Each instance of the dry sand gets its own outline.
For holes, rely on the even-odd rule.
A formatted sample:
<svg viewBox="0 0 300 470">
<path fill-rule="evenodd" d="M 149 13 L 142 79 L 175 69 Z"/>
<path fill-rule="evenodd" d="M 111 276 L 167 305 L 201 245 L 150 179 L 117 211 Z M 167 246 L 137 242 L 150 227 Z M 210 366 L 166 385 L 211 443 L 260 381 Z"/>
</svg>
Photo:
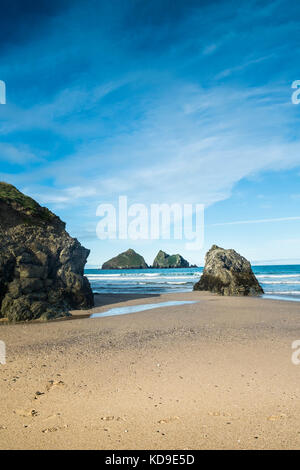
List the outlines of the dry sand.
<svg viewBox="0 0 300 470">
<path fill-rule="evenodd" d="M 84 312 L 75 312 L 77 320 L 0 326 L 0 339 L 7 343 L 7 365 L 0 365 L 0 449 L 275 449 L 300 448 L 300 366 L 293 365 L 291 343 L 300 338 L 300 303 L 276 301 L 252 298 L 225 298 L 197 292 L 186 294 L 167 294 L 159 296 L 96 296 L 98 307 L 93 312 L 104 311 L 111 307 L 176 300 L 199 300 L 199 303 L 175 307 L 166 307 L 127 315 L 94 319 L 80 317 Z"/>
</svg>

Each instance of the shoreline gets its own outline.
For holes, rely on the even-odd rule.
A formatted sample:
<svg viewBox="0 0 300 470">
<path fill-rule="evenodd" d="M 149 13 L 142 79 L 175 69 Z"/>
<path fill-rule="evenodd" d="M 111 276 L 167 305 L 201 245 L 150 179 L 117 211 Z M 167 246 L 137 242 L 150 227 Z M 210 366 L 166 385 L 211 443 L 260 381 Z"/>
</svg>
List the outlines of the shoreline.
<svg viewBox="0 0 300 470">
<path fill-rule="evenodd" d="M 91 284 L 94 293 L 132 293 L 139 292 L 147 294 L 158 294 L 182 292 L 191 292 L 194 285 L 198 283 L 202 275 L 203 268 L 191 268 L 187 269 L 155 269 L 153 274 L 147 270 L 122 270 L 122 272 L 112 272 L 93 269 L 87 269 L 85 273 Z M 300 301 L 300 265 L 269 265 L 267 266 L 252 266 L 254 274 L 265 293 L 266 297 L 271 296 L 280 300 L 293 301 Z"/>
<path fill-rule="evenodd" d="M 0 339 L 7 344 L 7 364 L 0 366 L 0 449 L 11 449 L 246 449 L 300 448 L 298 425 L 300 418 L 300 397 L 299 368 L 292 363 L 292 342 L 300 338 L 300 309 L 296 302 L 281 302 L 256 298 L 226 297 L 197 292 L 143 298 L 112 296 L 93 310 L 103 311 L 116 306 L 133 305 L 168 300 L 199 300 L 194 304 L 160 308 L 130 314 L 89 319 L 87 315 L 74 321 L 38 323 L 7 324 L 0 331 Z"/>
<path fill-rule="evenodd" d="M 95 306 L 88 309 L 80 309 L 70 310 L 70 316 L 64 316 L 46 321 L 34 320 L 11 323 L 5 318 L 0 318 L 0 326 L 9 325 L 54 323 L 89 318 L 96 313 L 103 313 L 112 308 L 119 308 L 123 307 L 165 302 L 172 300 L 187 301 L 196 299 L 203 300 L 203 298 L 212 297 L 216 299 L 248 299 L 261 301 L 282 302 L 285 304 L 293 304 L 299 302 L 299 300 L 293 299 L 282 298 L 265 294 L 261 296 L 223 296 L 204 291 L 192 291 L 190 292 L 184 292 L 153 294 L 144 293 L 142 294 L 120 293 L 116 294 L 102 293 L 104 294 L 94 293 Z"/>
<path fill-rule="evenodd" d="M 284 304 L 288 304 L 298 302 L 298 300 L 289 300 L 282 298 L 274 298 L 265 294 L 261 296 L 223 296 L 205 291 L 193 291 L 189 292 L 184 292 L 153 294 L 133 294 L 129 293 L 113 294 L 104 293 L 104 294 L 94 293 L 95 305 L 93 308 L 85 310 L 72 310 L 69 312 L 73 315 L 68 319 L 87 318 L 96 313 L 103 313 L 112 308 L 124 307 L 138 305 L 144 305 L 150 303 L 159 303 L 171 300 L 202 300 L 206 298 L 223 299 L 242 299 L 260 301 L 283 302 Z"/>
</svg>

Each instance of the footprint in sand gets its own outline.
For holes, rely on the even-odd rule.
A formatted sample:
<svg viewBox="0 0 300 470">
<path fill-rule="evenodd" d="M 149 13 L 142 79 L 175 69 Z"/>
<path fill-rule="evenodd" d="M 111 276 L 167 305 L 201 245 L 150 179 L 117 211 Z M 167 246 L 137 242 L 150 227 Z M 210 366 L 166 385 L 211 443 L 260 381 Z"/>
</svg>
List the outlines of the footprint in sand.
<svg viewBox="0 0 300 470">
<path fill-rule="evenodd" d="M 56 432 L 57 431 L 68 428 L 69 427 L 68 425 L 64 425 L 64 426 L 53 427 L 47 428 L 42 430 L 42 433 Z"/>
<path fill-rule="evenodd" d="M 47 428 L 42 430 L 42 433 L 55 432 L 59 430 L 59 428 L 55 427 L 50 427 L 52 428 Z"/>
<path fill-rule="evenodd" d="M 272 415 L 267 418 L 270 421 L 275 421 L 286 418 L 288 416 L 284 414 L 279 414 L 281 415 Z"/>
<path fill-rule="evenodd" d="M 61 418 L 61 413 L 56 413 L 52 415 L 50 415 L 46 418 L 44 419 L 49 420 L 60 418 Z"/>
<path fill-rule="evenodd" d="M 107 421 L 111 421 L 115 419 L 115 417 L 113 416 L 105 416 L 100 418 L 102 419 L 100 420 Z"/>
<path fill-rule="evenodd" d="M 18 415 L 18 416 L 25 417 L 36 417 L 38 414 L 37 410 L 33 409 L 18 409 L 14 410 L 14 413 Z"/>
<path fill-rule="evenodd" d="M 230 413 L 224 412 L 215 411 L 213 412 L 209 412 L 208 415 L 217 417 L 218 416 L 230 417 L 231 415 Z"/>
<path fill-rule="evenodd" d="M 50 380 L 46 386 L 46 390 L 49 391 L 54 388 L 59 387 L 61 387 L 65 385 L 65 383 L 61 380 L 58 381 Z"/>
<path fill-rule="evenodd" d="M 114 421 L 112 420 L 121 421 L 126 421 L 126 418 L 118 416 L 119 417 L 111 416 L 106 416 L 99 418 L 103 421 Z"/>
<path fill-rule="evenodd" d="M 178 420 L 179 420 L 181 419 L 177 416 L 173 416 L 175 417 L 170 417 L 162 419 L 157 422 L 160 424 L 165 424 Z"/>
</svg>

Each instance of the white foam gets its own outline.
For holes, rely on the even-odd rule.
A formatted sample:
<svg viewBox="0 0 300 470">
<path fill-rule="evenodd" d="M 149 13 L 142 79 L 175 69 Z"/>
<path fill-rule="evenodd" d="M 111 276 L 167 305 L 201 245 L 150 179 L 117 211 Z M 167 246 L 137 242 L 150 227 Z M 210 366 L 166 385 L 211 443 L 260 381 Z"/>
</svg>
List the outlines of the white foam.
<svg viewBox="0 0 300 470">
<path fill-rule="evenodd" d="M 85 275 L 89 278 L 95 278 L 99 279 L 97 278 L 116 277 L 121 277 L 121 274 L 87 274 Z"/>
<path fill-rule="evenodd" d="M 289 294 L 300 295 L 300 291 L 266 291 L 265 294 L 278 294 L 276 295 L 280 294 L 285 295 Z"/>
<path fill-rule="evenodd" d="M 137 281 L 141 280 L 145 281 L 148 277 L 148 281 L 149 283 L 152 279 L 154 281 L 158 280 L 159 281 L 164 282 L 168 280 L 174 280 L 182 279 L 194 281 L 196 277 L 197 279 L 200 278 L 200 275 L 194 276 L 162 276 L 158 274 L 157 276 L 153 276 L 135 275 L 137 276 L 131 275 L 117 276 L 109 275 L 110 276 L 102 275 L 86 275 L 91 281 L 100 280 L 116 280 L 121 282 L 124 281 L 132 280 Z"/>
<path fill-rule="evenodd" d="M 180 282 L 174 281 L 173 282 L 171 281 L 167 282 L 166 283 L 166 284 L 170 284 L 174 285 L 172 284 L 177 285 L 181 285 L 188 284 L 188 282 L 182 281 L 184 282 Z"/>
<path fill-rule="evenodd" d="M 300 284 L 300 281 L 266 281 L 264 282 L 263 283 L 263 284 L 274 285 L 295 285 Z"/>
<path fill-rule="evenodd" d="M 257 278 L 290 278 L 299 277 L 300 279 L 300 274 L 292 274 L 286 275 L 282 274 L 270 275 L 266 274 L 264 275 L 256 275 Z"/>
</svg>

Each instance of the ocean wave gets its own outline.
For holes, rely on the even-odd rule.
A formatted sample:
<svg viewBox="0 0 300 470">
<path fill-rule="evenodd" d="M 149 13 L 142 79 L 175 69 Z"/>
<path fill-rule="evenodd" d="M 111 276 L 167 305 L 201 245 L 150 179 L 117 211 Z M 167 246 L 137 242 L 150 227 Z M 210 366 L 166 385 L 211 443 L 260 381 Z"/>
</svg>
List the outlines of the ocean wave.
<svg viewBox="0 0 300 470">
<path fill-rule="evenodd" d="M 85 274 L 91 282 L 92 291 L 100 293 L 125 293 L 156 294 L 176 292 L 191 292 L 193 288 L 193 284 L 199 280 L 202 274 L 203 270 L 199 268 L 194 270 L 179 269 L 153 270 L 129 270 L 104 272 L 96 269 L 86 270 Z M 270 265 L 270 268 L 258 269 L 255 274 L 268 296 L 288 297 L 296 299 L 300 299 L 300 268 L 296 270 L 293 266 L 284 267 L 279 269 Z"/>
<path fill-rule="evenodd" d="M 170 282 L 166 282 L 166 284 L 176 285 L 180 285 L 189 284 L 189 282 L 185 281 L 181 282 L 173 281 L 168 281 Z"/>
<path fill-rule="evenodd" d="M 264 274 L 256 275 L 256 277 L 261 279 L 264 278 L 292 278 L 299 277 L 300 279 L 300 273 L 298 274 Z"/>
<path fill-rule="evenodd" d="M 179 270 L 170 270 L 166 269 L 166 270 L 163 269 L 158 272 L 153 273 L 153 272 L 150 273 L 142 271 L 143 272 L 132 272 L 132 270 L 124 270 L 124 272 L 105 273 L 100 271 L 95 273 L 95 272 L 91 273 L 85 270 L 85 275 L 91 277 L 99 276 L 104 277 L 129 277 L 127 276 L 136 277 L 167 277 L 171 275 L 173 277 L 185 277 L 190 276 L 194 277 L 198 277 L 203 273 L 200 271 L 195 272 L 189 271 L 183 272 Z"/>
<path fill-rule="evenodd" d="M 300 291 L 265 291 L 265 294 L 274 294 L 278 295 L 280 294 L 285 295 L 289 294 L 298 295 L 300 296 Z"/>
<path fill-rule="evenodd" d="M 100 280 L 104 281 L 106 280 L 108 281 L 116 279 L 119 282 L 134 281 L 139 282 L 137 281 L 143 280 L 144 281 L 148 279 L 148 282 L 152 282 L 151 281 L 155 282 L 159 281 L 160 282 L 167 282 L 167 280 L 173 280 L 182 279 L 189 280 L 189 279 L 193 282 L 201 276 L 193 277 L 195 276 L 172 276 L 150 277 L 148 278 L 143 276 L 137 277 L 130 276 L 116 277 L 106 277 L 101 275 L 92 277 L 89 275 L 85 275 L 87 276 L 89 280 L 94 281 Z"/>
<path fill-rule="evenodd" d="M 263 282 L 263 284 L 274 285 L 295 285 L 300 284 L 300 281 L 265 281 L 267 282 Z"/>
<path fill-rule="evenodd" d="M 106 278 L 115 277 L 121 277 L 121 274 L 93 274 L 85 273 L 85 275 L 89 278 L 104 278 L 108 277 Z"/>
</svg>

